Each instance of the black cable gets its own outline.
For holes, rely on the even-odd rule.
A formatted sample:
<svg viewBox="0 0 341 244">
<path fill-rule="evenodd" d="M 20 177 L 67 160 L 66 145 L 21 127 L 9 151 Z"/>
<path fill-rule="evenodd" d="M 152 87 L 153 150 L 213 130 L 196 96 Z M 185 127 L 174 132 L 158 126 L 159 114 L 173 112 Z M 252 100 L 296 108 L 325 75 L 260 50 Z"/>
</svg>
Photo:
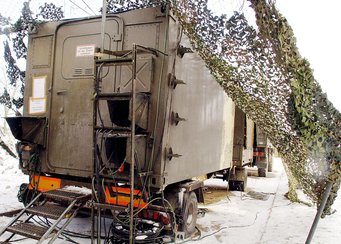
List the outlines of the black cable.
<svg viewBox="0 0 341 244">
<path fill-rule="evenodd" d="M 240 228 L 249 227 L 253 225 L 256 221 L 258 217 L 259 212 L 257 212 L 254 220 L 252 224 L 246 225 L 232 226 L 226 227 L 226 226 L 221 228 L 216 231 L 206 235 L 198 238 L 196 239 L 190 239 L 180 243 L 178 244 L 186 243 L 190 241 L 198 241 L 206 238 L 216 234 L 217 233 L 224 229 L 231 228 Z M 201 231 L 196 227 L 196 228 L 200 233 L 201 236 Z"/>
<path fill-rule="evenodd" d="M 24 197 L 23 202 L 24 206 L 25 206 L 33 200 L 37 193 L 40 180 L 41 172 L 41 163 L 39 155 L 39 151 L 37 151 L 31 155 L 29 161 L 28 168 L 29 182 L 27 186 L 26 197 Z M 37 184 L 32 185 L 32 180 L 35 184 L 35 181 L 34 176 L 38 176 Z M 33 187 L 32 191 L 29 190 L 29 186 L 31 185 L 32 189 Z M 28 199 L 30 194 L 31 193 L 30 199 Z M 38 168 L 39 166 L 39 170 Z"/>
<path fill-rule="evenodd" d="M 96 14 L 90 6 L 83 0 L 82 1 L 87 7 L 87 8 L 91 10 L 94 15 L 96 15 Z"/>
<path fill-rule="evenodd" d="M 44 224 L 33 218 L 31 220 L 35 222 L 37 224 L 43 227 L 49 227 Z"/>
<path fill-rule="evenodd" d="M 104 235 L 107 236 L 106 223 L 105 219 L 106 219 L 104 215 L 106 214 L 104 213 L 103 212 L 102 218 L 104 225 Z"/>
<path fill-rule="evenodd" d="M 117 242 L 120 243 L 125 243 L 124 241 L 129 241 L 129 233 L 128 226 L 127 225 L 125 230 L 123 225 L 119 226 L 121 228 L 116 228 L 112 225 L 116 224 L 113 222 L 111 225 L 112 232 L 112 236 L 111 238 L 114 244 L 117 241 L 122 241 L 124 242 Z M 162 240 L 164 236 L 160 236 L 160 234 L 162 231 L 164 227 L 162 225 L 159 230 L 155 232 L 151 233 L 150 232 L 140 233 L 139 232 L 140 236 L 144 236 L 144 235 L 148 236 L 144 239 L 142 240 L 135 239 L 135 243 L 139 243 L 137 244 L 144 243 L 161 243 Z M 136 223 L 137 225 L 137 220 Z"/>
<path fill-rule="evenodd" d="M 84 234 L 78 233 L 68 230 L 64 229 L 63 232 L 64 233 L 67 235 L 71 236 L 72 237 L 87 239 L 91 238 L 91 235 Z M 47 219 L 46 218 L 47 224 L 48 225 L 43 227 L 51 227 L 53 223 Z M 55 227 L 58 229 L 59 229 L 59 227 Z M 41 223 L 40 224 L 41 226 Z"/>
<path fill-rule="evenodd" d="M 173 209 L 172 209 L 171 210 L 173 214 L 172 214 L 173 216 L 171 217 L 175 220 L 171 221 L 170 220 L 172 231 L 175 235 L 176 232 L 176 228 L 175 223 L 176 225 L 175 221 L 176 221 L 175 217 L 175 213 Z M 165 210 L 165 212 L 170 218 L 170 214 L 169 216 L 168 213 L 167 208 L 165 204 L 165 200 L 166 200 L 171 207 L 172 208 L 172 206 L 170 204 L 165 198 L 164 195 L 164 190 L 163 192 L 162 190 L 161 195 L 162 204 Z"/>
<path fill-rule="evenodd" d="M 212 236 L 218 233 L 224 229 L 226 229 L 229 227 L 223 227 L 219 229 L 218 230 L 206 235 L 201 237 L 201 232 L 196 226 L 197 231 L 199 231 L 200 237 L 195 239 L 189 239 L 179 243 L 177 244 L 181 244 L 194 241 L 199 241 L 211 236 Z"/>
<path fill-rule="evenodd" d="M 45 219 L 46 222 L 43 221 L 45 220 L 40 219 L 42 218 L 36 215 L 37 218 L 42 222 L 42 226 L 45 225 L 45 227 L 50 227 L 49 221 L 48 221 L 46 217 Z"/>
<path fill-rule="evenodd" d="M 91 14 L 82 8 L 71 0 L 68 1 L 70 2 L 78 8 L 82 10 L 84 12 L 89 15 L 91 15 Z"/>
<path fill-rule="evenodd" d="M 105 239 L 105 240 L 104 244 L 110 244 L 110 237 L 111 229 L 112 225 L 109 226 L 108 234 Z"/>
<path fill-rule="evenodd" d="M 109 169 L 109 170 L 111 174 L 112 178 L 114 182 L 116 193 L 116 203 L 118 206 L 118 185 L 115 178 L 115 173 L 116 175 L 117 171 L 113 173 L 112 172 L 110 168 Z M 121 163 L 124 164 L 124 163 L 125 162 Z M 121 164 L 120 168 L 122 166 Z"/>
<path fill-rule="evenodd" d="M 68 241 L 75 244 L 80 244 L 80 243 L 75 241 L 68 236 L 64 234 L 61 234 L 61 236 L 63 236 L 65 241 L 65 239 Z M 63 239 L 63 238 L 62 238 L 58 236 L 59 239 Z"/>
<path fill-rule="evenodd" d="M 97 96 L 99 92 L 100 91 L 98 86 L 101 79 L 100 77 L 102 72 L 102 69 L 104 65 L 104 63 L 102 63 L 98 69 L 99 69 L 99 72 L 97 73 L 96 80 L 96 85 L 95 90 L 96 94 L 95 95 Z M 104 124 L 100 111 L 100 105 L 98 101 L 97 111 L 94 112 L 98 112 L 99 118 L 101 122 L 101 125 L 104 126 Z M 97 126 L 96 124 L 95 126 Z"/>
</svg>

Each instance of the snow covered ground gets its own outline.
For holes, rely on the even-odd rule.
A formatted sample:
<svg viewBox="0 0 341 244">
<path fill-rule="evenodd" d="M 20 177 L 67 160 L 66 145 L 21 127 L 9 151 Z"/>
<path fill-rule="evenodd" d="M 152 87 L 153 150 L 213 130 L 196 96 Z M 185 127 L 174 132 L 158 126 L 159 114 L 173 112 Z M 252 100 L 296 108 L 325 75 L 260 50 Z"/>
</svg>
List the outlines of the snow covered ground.
<svg viewBox="0 0 341 244">
<path fill-rule="evenodd" d="M 204 216 L 199 218 L 197 226 L 201 233 L 189 240 L 184 241 L 188 243 L 226 243 L 231 244 L 235 243 L 242 244 L 271 243 L 282 244 L 304 243 L 314 218 L 316 211 L 315 207 L 309 207 L 304 205 L 289 202 L 284 196 L 287 191 L 287 179 L 281 163 L 278 158 L 274 164 L 274 172 L 268 174 L 268 178 L 259 178 L 251 175 L 248 180 L 248 186 L 245 192 L 227 192 L 227 183 L 217 179 L 206 180 L 205 185 L 207 187 L 206 196 L 212 203 L 199 206 L 206 211 Z M 18 208 L 22 206 L 17 201 L 16 194 L 21 183 L 27 181 L 27 177 L 23 175 L 17 167 L 17 161 L 5 156 L 0 156 L 0 171 L 1 175 L 0 194 L 0 213 Z M 314 237 L 312 243 L 332 244 L 341 242 L 341 198 L 339 197 L 334 206 L 338 212 L 321 220 Z M 68 228 L 79 233 L 90 234 L 90 224 L 88 218 L 79 218 Z M 11 219 L 6 217 L 0 217 L 0 229 Z M 90 243 L 90 240 L 73 238 L 79 243 Z M 33 243 L 27 239 L 16 243 Z M 57 240 L 56 243 L 65 243 L 65 240 Z M 183 243 L 180 239 L 177 243 Z"/>
<path fill-rule="evenodd" d="M 201 240 L 196 243 L 227 243 L 231 244 L 238 243 L 254 244 L 259 243 L 269 243 L 283 244 L 304 243 L 309 232 L 312 223 L 316 213 L 316 208 L 300 204 L 290 202 L 284 196 L 288 189 L 287 184 L 287 178 L 280 160 L 276 159 L 274 165 L 274 171 L 268 174 L 267 178 L 260 178 L 252 176 L 248 178 L 248 186 L 245 193 L 237 192 L 232 192 L 232 196 L 213 204 L 204 207 L 210 211 L 204 217 L 198 220 L 198 225 L 201 230 Z M 338 212 L 321 220 L 315 233 L 312 243 L 330 244 L 341 243 L 341 197 L 338 198 L 333 207 Z M 207 186 L 221 185 L 222 183 L 216 180 L 209 180 L 205 182 Z M 341 191 L 338 192 L 340 197 Z"/>
<path fill-rule="evenodd" d="M 17 209 L 22 207 L 22 204 L 17 201 L 16 195 L 18 191 L 20 184 L 28 181 L 28 177 L 23 174 L 18 168 L 18 160 L 13 158 L 2 152 L 0 155 L 0 177 L 1 181 L 0 188 L 0 213 L 11 210 Z M 4 220 L 0 216 L 0 225 L 3 225 Z"/>
</svg>

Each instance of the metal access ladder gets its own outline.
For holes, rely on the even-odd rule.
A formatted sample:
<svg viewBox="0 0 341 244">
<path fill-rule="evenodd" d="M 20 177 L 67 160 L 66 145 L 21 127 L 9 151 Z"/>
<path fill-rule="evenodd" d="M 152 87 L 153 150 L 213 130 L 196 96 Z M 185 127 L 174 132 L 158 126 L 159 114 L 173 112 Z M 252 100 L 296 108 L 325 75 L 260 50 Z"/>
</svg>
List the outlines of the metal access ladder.
<svg viewBox="0 0 341 244">
<path fill-rule="evenodd" d="M 11 243 L 13 237 L 17 235 L 23 236 L 41 243 L 46 240 L 51 239 L 46 243 L 53 243 L 68 225 L 76 215 L 80 208 L 91 198 L 91 194 L 85 194 L 67 191 L 62 189 L 57 189 L 38 194 L 18 215 L 7 224 L 7 226 L 0 231 L 0 237 L 6 232 L 11 233 L 4 241 L 0 241 L 0 243 Z M 51 226 L 47 227 L 42 227 L 44 226 L 34 224 L 32 220 L 35 216 L 43 217 L 49 219 L 55 220 Z M 58 226 L 63 219 L 68 219 L 60 226 Z"/>
<path fill-rule="evenodd" d="M 94 126 L 93 142 L 94 174 L 97 184 L 97 193 L 92 193 L 95 195 L 102 191 L 101 181 L 112 177 L 109 175 L 101 174 L 105 168 L 111 166 L 103 164 L 99 150 L 98 137 L 101 134 L 112 138 L 119 137 L 130 138 L 131 146 L 129 151 L 131 160 L 129 176 L 128 175 L 130 186 L 130 200 L 129 209 L 130 219 L 133 220 L 133 203 L 135 186 L 134 184 L 136 174 L 139 178 L 148 176 L 150 172 L 143 172 L 139 168 L 139 164 L 135 162 L 135 140 L 139 137 L 147 137 L 147 133 L 135 133 L 135 125 L 136 127 L 135 119 L 136 101 L 138 97 L 148 99 L 150 94 L 143 92 L 136 92 L 135 83 L 137 72 L 136 67 L 137 57 L 137 53 L 149 53 L 153 55 L 156 55 L 154 50 L 151 50 L 145 47 L 133 44 L 132 50 L 115 51 L 103 50 L 96 56 L 95 54 L 95 65 L 94 86 L 95 90 L 94 101 L 94 112 L 93 116 Z M 130 101 L 130 106 L 129 110 L 130 118 L 130 127 L 122 127 L 118 126 L 106 127 L 101 124 L 99 118 L 99 100 L 111 101 L 109 100 L 123 100 Z M 108 68 L 121 66 L 123 65 L 127 65 L 131 67 L 131 91 L 123 93 L 117 92 L 107 93 L 103 93 L 102 88 L 102 81 L 101 74 L 104 67 Z M 106 204 L 100 200 L 94 203 L 97 213 L 97 219 L 99 220 L 101 209 L 113 209 L 114 205 Z M 100 222 L 102 221 L 98 221 L 97 232 L 101 229 Z M 133 225 L 132 227 L 133 221 L 130 221 L 130 232 L 132 233 Z M 110 56 L 110 58 L 101 58 L 105 55 Z M 93 197 L 93 200 L 102 198 L 100 197 Z M 115 206 L 122 210 L 123 206 Z M 92 237 L 94 236 L 94 225 Z M 132 241 L 132 236 L 130 236 L 130 241 Z M 96 242 L 100 243 L 99 238 Z M 134 171 L 136 166 L 137 172 Z"/>
<path fill-rule="evenodd" d="M 114 58 L 104 59 L 99 59 L 95 60 L 95 76 L 94 85 L 95 89 L 94 110 L 94 140 L 93 144 L 94 156 L 94 170 L 95 168 L 94 176 L 98 185 L 101 180 L 98 172 L 102 170 L 100 153 L 98 150 L 98 146 L 97 137 L 98 133 L 103 133 L 103 130 L 110 131 L 111 134 L 119 137 L 123 136 L 131 139 L 131 148 L 130 152 L 131 158 L 130 177 L 130 192 L 131 190 L 130 198 L 133 199 L 134 185 L 134 168 L 135 164 L 134 162 L 135 154 L 134 156 L 135 148 L 135 107 L 136 93 L 135 89 L 136 67 L 136 63 L 137 49 L 135 43 L 132 50 L 111 52 L 113 51 L 102 50 L 102 54 L 108 54 L 115 57 Z M 114 100 L 116 99 L 126 99 L 131 101 L 130 111 L 131 119 L 131 127 L 124 131 L 119 128 L 105 128 L 102 126 L 98 126 L 98 118 L 99 100 Z M 103 67 L 115 66 L 119 65 L 131 65 L 132 69 L 132 85 L 130 93 L 123 94 L 117 93 L 106 94 L 101 92 L 102 84 L 101 73 Z M 102 208 L 97 205 L 97 232 L 100 232 L 101 228 L 100 214 L 101 210 L 105 204 L 102 204 Z M 130 216 L 132 219 L 133 209 L 133 204 L 131 200 L 130 208 Z M 100 186 L 98 186 L 97 192 L 98 194 L 101 190 Z M 130 222 L 131 227 L 130 229 L 132 232 L 132 221 Z M 100 238 L 98 238 L 96 242 L 100 243 Z M 94 227 L 92 233 L 92 237 L 94 234 Z"/>
</svg>

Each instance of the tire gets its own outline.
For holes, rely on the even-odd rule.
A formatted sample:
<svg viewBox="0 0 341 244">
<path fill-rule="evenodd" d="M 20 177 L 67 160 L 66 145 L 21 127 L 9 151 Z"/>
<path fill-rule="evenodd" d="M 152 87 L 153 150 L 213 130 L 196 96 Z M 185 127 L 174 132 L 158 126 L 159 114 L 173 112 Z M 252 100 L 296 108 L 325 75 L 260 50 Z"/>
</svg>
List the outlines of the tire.
<svg viewBox="0 0 341 244">
<path fill-rule="evenodd" d="M 235 181 L 231 181 L 231 179 L 228 183 L 229 187 L 229 191 L 235 191 L 236 189 L 236 182 Z"/>
<path fill-rule="evenodd" d="M 183 221 L 183 231 L 185 234 L 186 239 L 188 237 L 195 232 L 196 228 L 197 217 L 198 211 L 198 203 L 196 195 L 194 192 L 190 192 L 187 197 L 184 204 L 183 215 L 182 213 Z"/>
<path fill-rule="evenodd" d="M 266 177 L 266 168 L 258 168 L 258 177 Z"/>
<path fill-rule="evenodd" d="M 243 181 L 236 181 L 230 180 L 229 183 L 229 191 L 241 191 L 243 192 L 245 190 L 246 186 Z"/>
<path fill-rule="evenodd" d="M 209 179 L 213 177 L 214 175 L 214 173 L 209 173 L 207 174 L 206 175 L 207 179 Z"/>
<path fill-rule="evenodd" d="M 38 192 L 31 189 L 28 189 L 28 184 L 24 183 L 20 185 L 19 190 L 17 194 L 18 201 L 24 203 L 22 204 L 26 207 L 38 194 Z"/>
</svg>

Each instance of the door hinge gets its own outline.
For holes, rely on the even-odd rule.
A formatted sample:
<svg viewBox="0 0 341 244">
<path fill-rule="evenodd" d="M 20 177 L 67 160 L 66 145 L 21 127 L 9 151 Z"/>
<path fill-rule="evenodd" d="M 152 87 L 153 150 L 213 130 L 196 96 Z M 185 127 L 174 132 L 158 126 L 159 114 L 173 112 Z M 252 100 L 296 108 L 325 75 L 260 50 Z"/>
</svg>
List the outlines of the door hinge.
<svg viewBox="0 0 341 244">
<path fill-rule="evenodd" d="M 172 158 L 178 158 L 182 156 L 182 155 L 177 154 L 173 153 L 173 151 L 171 147 L 170 146 L 167 150 L 166 148 L 166 158 L 170 160 L 172 160 Z"/>
<path fill-rule="evenodd" d="M 172 124 L 175 124 L 177 126 L 178 125 L 180 121 L 186 121 L 186 119 L 180 117 L 178 113 L 172 112 L 171 116 L 171 120 Z"/>
</svg>

